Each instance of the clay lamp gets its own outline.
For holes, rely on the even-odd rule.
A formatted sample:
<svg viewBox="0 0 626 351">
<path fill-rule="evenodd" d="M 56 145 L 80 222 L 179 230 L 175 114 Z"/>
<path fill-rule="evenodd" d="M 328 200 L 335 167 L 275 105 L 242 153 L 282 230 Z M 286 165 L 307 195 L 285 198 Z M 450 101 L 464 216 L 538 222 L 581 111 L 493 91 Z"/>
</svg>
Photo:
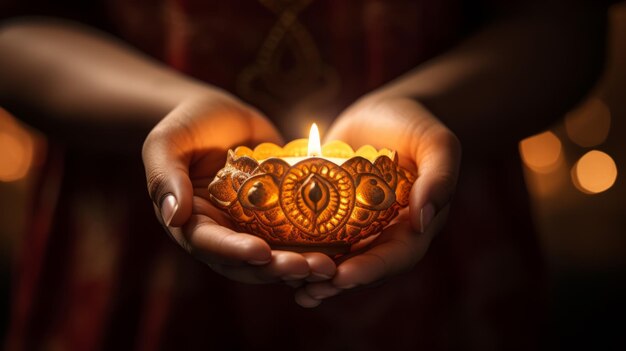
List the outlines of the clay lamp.
<svg viewBox="0 0 626 351">
<path fill-rule="evenodd" d="M 211 202 L 227 213 L 238 231 L 254 234 L 264 239 L 275 249 L 309 252 L 314 251 L 334 255 L 348 252 L 353 244 L 381 232 L 398 214 L 399 210 L 408 205 L 410 189 L 416 177 L 413 172 L 399 166 L 396 152 L 385 148 L 378 150 L 368 144 L 355 151 L 345 142 L 333 141 L 321 146 L 318 128 L 314 123 L 308 139 L 298 139 L 290 142 L 283 147 L 269 143 L 263 143 L 253 149 L 243 146 L 228 151 L 226 164 L 218 173 L 208 188 Z"/>
</svg>

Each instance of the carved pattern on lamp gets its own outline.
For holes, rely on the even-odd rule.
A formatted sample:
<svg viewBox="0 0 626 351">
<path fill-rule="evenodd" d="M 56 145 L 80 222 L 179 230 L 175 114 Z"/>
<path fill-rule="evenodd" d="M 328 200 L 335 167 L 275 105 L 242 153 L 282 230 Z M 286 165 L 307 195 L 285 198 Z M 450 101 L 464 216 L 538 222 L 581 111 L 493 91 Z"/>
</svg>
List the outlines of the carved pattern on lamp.
<svg viewBox="0 0 626 351">
<path fill-rule="evenodd" d="M 354 151 L 346 143 L 335 141 L 322 146 L 323 157 L 306 157 L 307 139 L 297 139 L 282 148 L 274 144 L 264 143 L 252 150 L 246 147 L 239 147 L 228 151 L 226 165 L 218 173 L 209 187 L 210 200 L 230 216 L 238 231 L 254 234 L 266 240 L 272 247 L 300 251 L 319 251 L 331 254 L 347 252 L 352 244 L 378 233 L 396 217 L 400 209 L 407 206 L 411 187 L 416 178 L 415 174 L 399 165 L 397 154 L 387 149 L 377 150 L 369 145 Z M 286 162 L 290 158 L 302 158 L 292 165 Z M 342 159 L 346 161 L 339 165 L 332 159 Z"/>
</svg>

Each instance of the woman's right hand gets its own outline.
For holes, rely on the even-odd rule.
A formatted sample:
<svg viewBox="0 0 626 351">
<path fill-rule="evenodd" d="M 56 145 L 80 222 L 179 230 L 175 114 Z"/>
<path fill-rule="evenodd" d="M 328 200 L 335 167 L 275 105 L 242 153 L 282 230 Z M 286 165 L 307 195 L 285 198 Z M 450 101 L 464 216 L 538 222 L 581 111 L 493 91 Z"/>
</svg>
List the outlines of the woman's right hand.
<svg viewBox="0 0 626 351">
<path fill-rule="evenodd" d="M 177 243 L 188 252 L 211 267 L 215 271 L 233 280 L 249 283 L 265 283 L 287 281 L 293 285 L 300 281 L 320 281 L 333 278 L 336 267 L 331 258 L 319 253 L 300 254 L 292 252 L 272 250 L 264 240 L 250 234 L 235 232 L 226 216 L 208 201 L 207 187 L 224 163 L 227 149 L 240 145 L 253 146 L 262 142 L 282 143 L 280 135 L 270 122 L 257 111 L 233 97 L 218 91 L 212 91 L 182 102 L 154 127 L 145 141 L 142 152 L 149 192 L 159 219 Z"/>
</svg>

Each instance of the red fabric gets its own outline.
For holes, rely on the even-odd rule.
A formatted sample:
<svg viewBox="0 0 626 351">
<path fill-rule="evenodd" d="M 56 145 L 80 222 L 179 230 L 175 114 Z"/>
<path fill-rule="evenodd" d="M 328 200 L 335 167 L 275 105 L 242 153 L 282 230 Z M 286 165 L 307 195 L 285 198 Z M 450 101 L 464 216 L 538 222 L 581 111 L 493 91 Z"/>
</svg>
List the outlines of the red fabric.
<svg viewBox="0 0 626 351">
<path fill-rule="evenodd" d="M 250 286 L 227 281 L 187 255 L 167 238 L 158 224 L 146 192 L 139 150 L 127 159 L 91 155 L 70 148 L 65 159 L 50 159 L 51 167 L 42 177 L 43 189 L 51 186 L 60 196 L 50 199 L 48 192 L 40 190 L 31 233 L 24 237 L 16 279 L 8 345 L 11 350 L 44 349 L 96 350 L 295 349 L 302 350 L 343 349 L 373 350 L 440 349 L 534 349 L 541 298 L 541 271 L 515 149 L 510 159 L 464 169 L 448 230 L 438 236 L 424 260 L 409 274 L 391 279 L 382 286 L 337 297 L 312 310 L 301 309 L 292 300 L 292 290 L 284 286 Z M 103 12 L 110 20 L 110 29 L 134 45 L 182 71 L 233 92 L 262 109 L 291 137 L 299 137 L 306 118 L 328 120 L 354 99 L 453 45 L 465 33 L 460 1 L 271 1 L 115 0 L 106 3 Z M 284 35 L 267 57 L 260 55 L 269 35 L 282 19 L 298 25 L 285 27 Z M 279 62 L 275 71 L 266 61 Z M 288 8 L 296 18 L 284 17 Z"/>
</svg>

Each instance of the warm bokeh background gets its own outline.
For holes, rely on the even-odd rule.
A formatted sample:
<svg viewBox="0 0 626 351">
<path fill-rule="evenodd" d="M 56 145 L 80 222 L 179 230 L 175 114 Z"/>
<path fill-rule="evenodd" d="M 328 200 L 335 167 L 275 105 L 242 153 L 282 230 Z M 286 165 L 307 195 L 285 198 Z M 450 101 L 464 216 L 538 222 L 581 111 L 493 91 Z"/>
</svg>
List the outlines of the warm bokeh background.
<svg viewBox="0 0 626 351">
<path fill-rule="evenodd" d="M 520 144 L 528 188 L 532 198 L 535 218 L 550 274 L 549 285 L 551 289 L 546 338 L 577 347 L 582 335 L 593 342 L 594 349 L 602 349 L 606 346 L 626 348 L 626 217 L 626 1 L 611 8 L 606 72 L 592 93 L 550 130 L 525 139 Z M 10 268 L 19 244 L 33 178 L 37 172 L 39 163 L 46 151 L 45 140 L 41 135 L 19 123 L 0 108 L 0 233 L 0 331 L 6 330 L 11 277 Z"/>
<path fill-rule="evenodd" d="M 551 299 L 550 324 L 546 330 L 554 337 L 578 350 L 582 339 L 589 341 L 592 349 L 626 349 L 626 72 L 626 1 L 613 6 L 609 14 L 610 23 L 605 73 L 589 96 L 550 130 L 526 139 L 519 144 L 524 163 L 527 185 L 532 198 L 536 223 L 550 273 Z"/>
</svg>

